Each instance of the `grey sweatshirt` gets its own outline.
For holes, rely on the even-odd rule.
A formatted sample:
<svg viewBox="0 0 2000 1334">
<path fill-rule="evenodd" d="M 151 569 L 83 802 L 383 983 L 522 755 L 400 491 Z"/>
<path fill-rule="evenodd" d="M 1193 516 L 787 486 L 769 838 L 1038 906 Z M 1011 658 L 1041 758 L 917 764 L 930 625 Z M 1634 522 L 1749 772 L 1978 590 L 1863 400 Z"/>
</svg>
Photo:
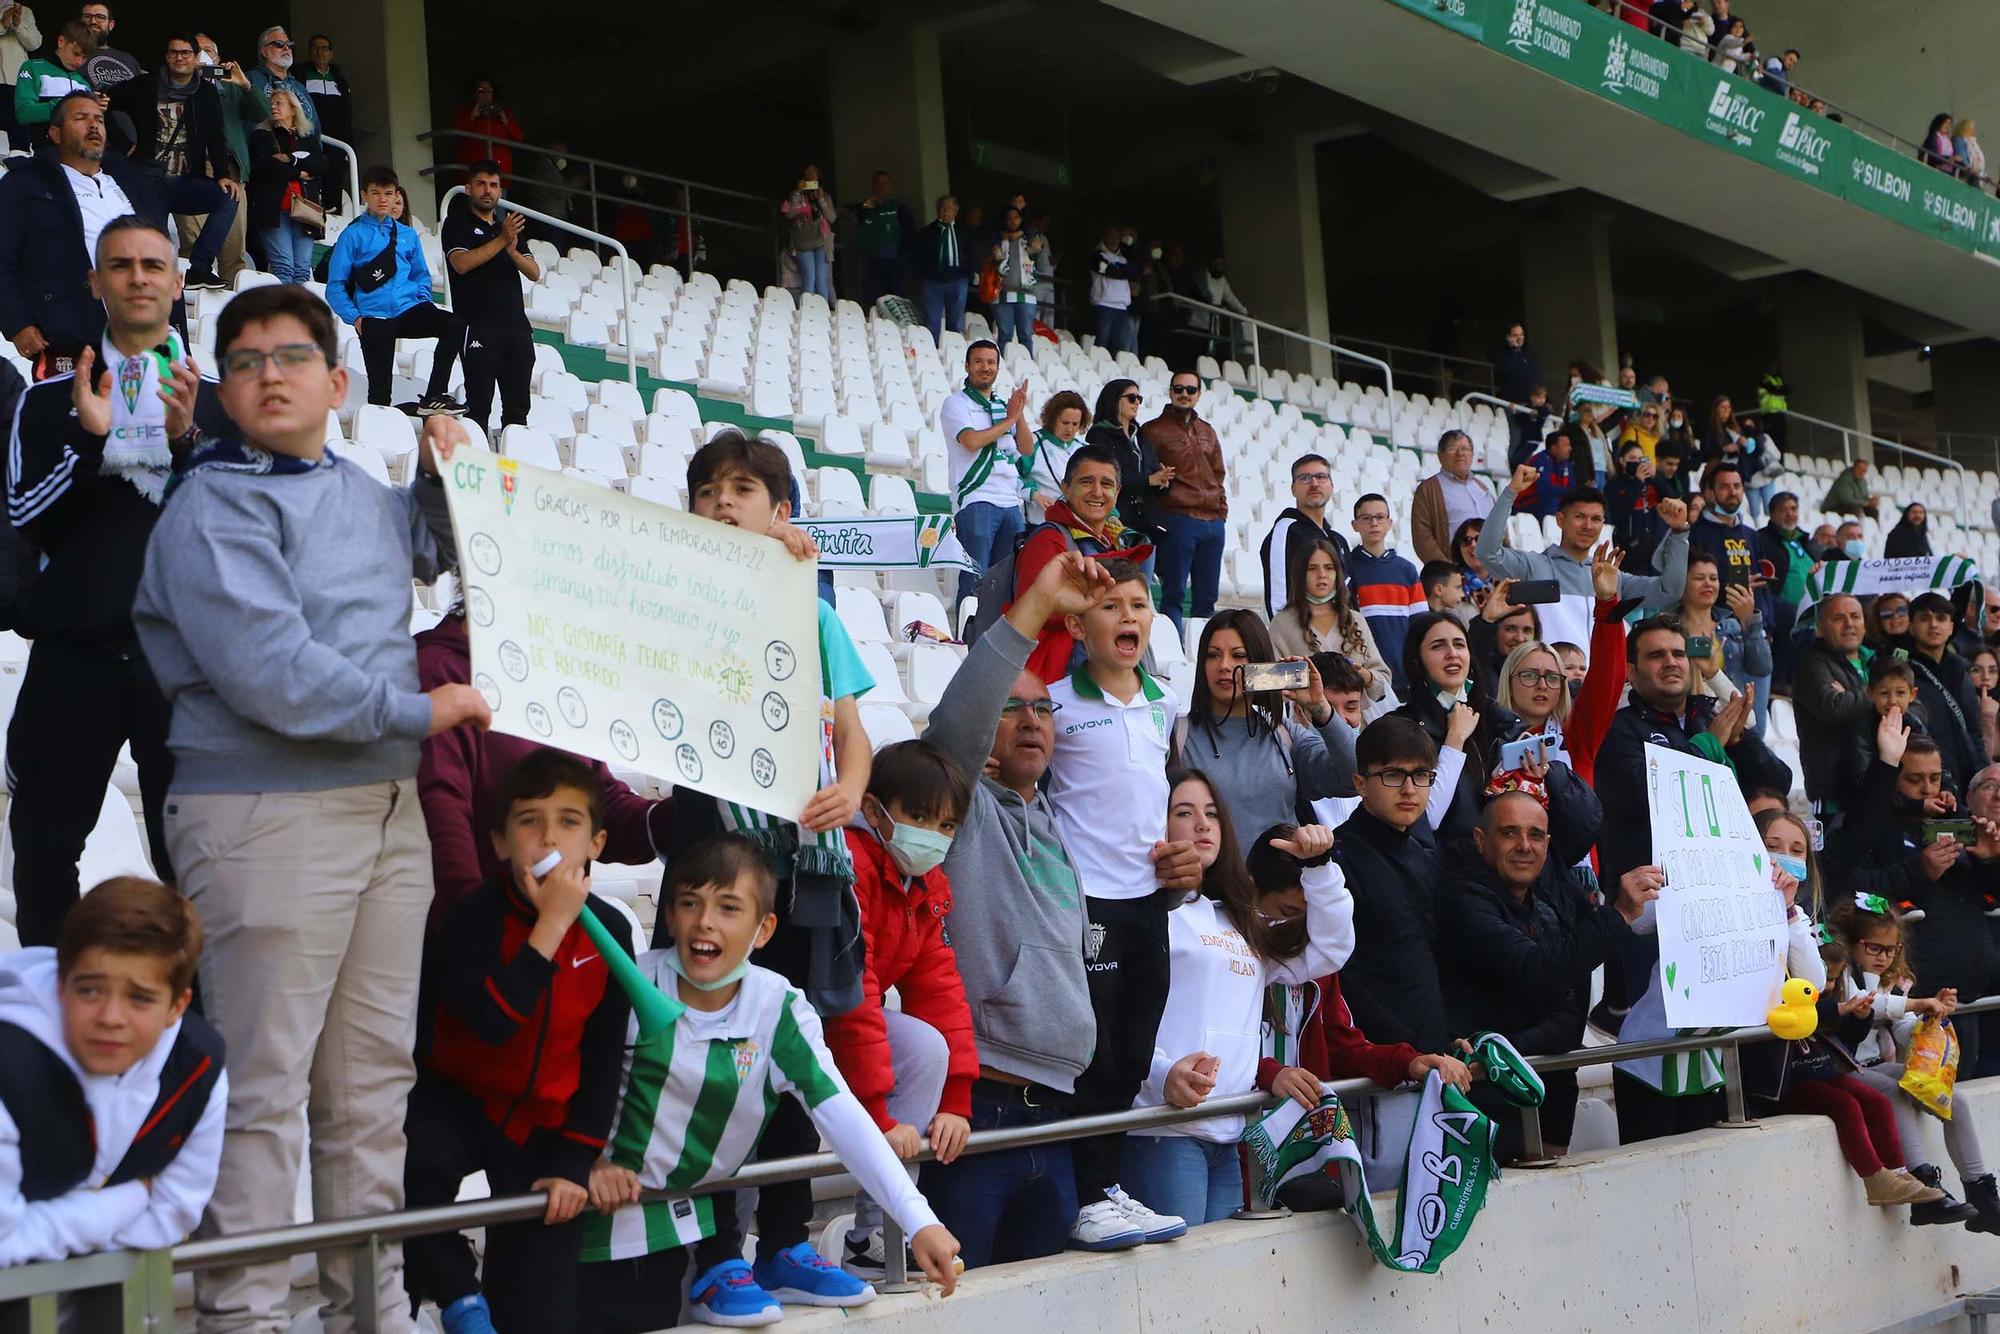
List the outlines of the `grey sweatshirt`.
<svg viewBox="0 0 2000 1334">
<path fill-rule="evenodd" d="M 1095 1050 L 1097 1032 L 1082 960 L 1086 921 L 1082 892 L 1047 799 L 1038 793 L 1031 802 L 981 772 L 993 745 L 1000 711 L 1034 644 L 1002 619 L 974 645 L 933 711 L 924 736 L 976 777 L 970 806 L 943 865 L 953 889 L 949 929 L 971 1014 L 981 1064 L 1068 1093 Z"/>
<path fill-rule="evenodd" d="M 1273 733 L 1261 726 L 1254 738 L 1245 719 L 1229 717 L 1216 725 L 1214 736 L 1194 718 L 1186 720 L 1187 738 L 1179 758 L 1180 767 L 1200 770 L 1210 778 L 1246 852 L 1252 839 L 1271 826 L 1296 822 L 1295 801 L 1354 796 L 1355 730 L 1335 713 L 1323 728 L 1316 729 L 1286 720 L 1291 741 L 1289 755 Z"/>
<path fill-rule="evenodd" d="M 169 740 L 176 762 L 171 790 L 178 793 L 245 793 L 322 790 L 414 777 L 431 710 L 419 683 L 411 629 L 412 577 L 433 580 L 451 548 L 442 487 L 420 478 L 410 489 L 387 488 L 345 461 L 300 474 L 254 474 L 207 469 L 194 472 L 170 495 L 150 540 L 133 616 L 142 648 L 173 709 Z"/>
<path fill-rule="evenodd" d="M 1492 583 L 1508 577 L 1521 581 L 1552 580 L 1558 585 L 1560 601 L 1536 606 L 1543 642 L 1571 642 L 1587 652 L 1594 620 L 1595 595 L 1590 562 L 1572 557 L 1557 544 L 1550 544 L 1540 553 L 1504 548 L 1515 495 L 1503 485 L 1481 532 L 1476 552 Z M 1648 613 L 1678 604 L 1685 584 L 1689 537 L 1686 531 L 1668 534 L 1656 547 L 1652 562 L 1658 576 L 1619 574 L 1619 599 L 1641 598 Z"/>
</svg>

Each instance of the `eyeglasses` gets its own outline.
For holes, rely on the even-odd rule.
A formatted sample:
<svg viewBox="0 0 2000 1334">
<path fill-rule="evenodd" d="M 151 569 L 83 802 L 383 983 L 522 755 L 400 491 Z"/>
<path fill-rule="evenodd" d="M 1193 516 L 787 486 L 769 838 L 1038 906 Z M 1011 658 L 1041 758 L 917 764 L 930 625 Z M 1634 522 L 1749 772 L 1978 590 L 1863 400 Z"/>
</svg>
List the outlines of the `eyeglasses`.
<svg viewBox="0 0 2000 1334">
<path fill-rule="evenodd" d="M 1036 717 L 1043 721 L 1049 721 L 1064 705 L 1046 698 L 1029 701 L 1014 697 L 1010 697 L 1002 704 L 1001 713 L 1002 718 L 1018 718 L 1024 710 L 1032 710 Z"/>
<path fill-rule="evenodd" d="M 2000 790 L 2000 780 L 1987 779 L 1972 784 L 1968 791 L 1968 797 L 1986 790 Z"/>
<path fill-rule="evenodd" d="M 1895 619 L 1906 619 L 1911 615 L 1907 606 L 1899 606 L 1886 609 L 1878 610 L 1878 619 L 1884 620 Z"/>
<path fill-rule="evenodd" d="M 1856 940 L 1855 945 L 1856 953 L 1885 958 L 1893 954 L 1897 947 L 1893 944 L 1886 944 L 1864 940 Z"/>
<path fill-rule="evenodd" d="M 1296 474 L 1293 478 L 1293 483 L 1320 484 L 1331 482 L 1331 474 L 1325 471 L 1316 471 Z"/>
<path fill-rule="evenodd" d="M 1122 401 L 1136 404 L 1134 405 L 1143 403 L 1143 395 L 1135 392 L 1129 392 L 1121 395 Z"/>
<path fill-rule="evenodd" d="M 288 40 L 278 40 L 274 39 L 264 44 L 268 47 L 274 47 L 288 50 L 293 48 L 293 43 Z"/>
<path fill-rule="evenodd" d="M 1201 391 L 1199 385 L 1174 385 L 1170 387 L 1170 392 L 1175 395 L 1198 395 Z"/>
<path fill-rule="evenodd" d="M 1370 772 L 1363 772 L 1362 777 L 1377 779 L 1385 788 L 1398 789 L 1409 783 L 1420 789 L 1427 789 L 1433 786 L 1437 776 L 1436 769 L 1410 770 L 1389 768 Z"/>
<path fill-rule="evenodd" d="M 1539 684 L 1551 689 L 1563 688 L 1567 679 L 1563 674 L 1557 671 L 1539 671 L 1532 669 L 1521 669 L 1514 674 L 1514 680 L 1523 687 L 1532 688 Z"/>
<path fill-rule="evenodd" d="M 247 348 L 233 349 L 220 360 L 225 376 L 250 377 L 261 374 L 267 361 L 273 361 L 282 372 L 295 372 L 317 361 L 321 365 L 328 364 L 322 349 L 316 343 L 298 343 L 281 345 L 268 351 Z"/>
</svg>

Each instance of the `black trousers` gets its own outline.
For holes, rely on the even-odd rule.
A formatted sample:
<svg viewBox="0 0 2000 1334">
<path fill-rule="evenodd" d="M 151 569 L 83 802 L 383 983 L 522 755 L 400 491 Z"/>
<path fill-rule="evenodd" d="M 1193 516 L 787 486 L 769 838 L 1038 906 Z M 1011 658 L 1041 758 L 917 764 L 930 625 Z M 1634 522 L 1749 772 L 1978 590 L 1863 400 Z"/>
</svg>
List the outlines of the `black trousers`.
<svg viewBox="0 0 2000 1334">
<path fill-rule="evenodd" d="M 1170 969 L 1167 917 L 1162 897 L 1156 894 L 1137 899 L 1085 899 L 1090 927 L 1085 952 L 1085 967 L 1098 1037 L 1092 1060 L 1076 1081 L 1069 1114 L 1076 1116 L 1129 1109 L 1150 1070 L 1155 1038 L 1168 993 Z M 1079 1208 L 1104 1200 L 1106 1189 L 1118 1183 L 1123 1134 L 1114 1133 L 1075 1141 L 1072 1150 Z"/>
<path fill-rule="evenodd" d="M 436 339 L 437 343 L 426 395 L 444 395 L 449 389 L 451 375 L 463 347 L 466 327 L 463 317 L 424 301 L 392 317 L 364 317 L 359 333 L 369 385 L 368 403 L 383 406 L 391 404 L 397 338 Z"/>
<path fill-rule="evenodd" d="M 149 847 L 157 877 L 170 884 L 175 880 L 163 830 L 164 801 L 174 767 L 166 741 L 171 709 L 141 654 L 103 650 L 45 637 L 34 641 L 18 701 L 8 729 L 6 755 L 18 928 L 23 945 L 53 945 L 64 916 L 79 899 L 78 863 L 100 811 L 122 745 L 129 741 L 138 767 Z"/>
<path fill-rule="evenodd" d="M 577 1287 L 575 1334 L 649 1334 L 683 1324 L 681 1285 L 684 1277 L 697 1278 L 718 1263 L 736 1257 L 736 1249 L 720 1245 L 720 1234 L 690 1247 L 674 1247 L 635 1259 L 599 1262 L 584 1265 Z M 716 1220 L 720 1232 L 724 1204 L 731 1196 L 716 1196 Z"/>
<path fill-rule="evenodd" d="M 526 425 L 529 411 L 534 354 L 532 334 L 528 327 L 510 328 L 474 324 L 467 328 L 464 359 L 467 417 L 485 428 L 489 422 L 496 384 L 502 404 L 502 425 Z"/>
<path fill-rule="evenodd" d="M 426 1299 L 441 1308 L 483 1289 L 498 1334 L 560 1334 L 575 1329 L 581 1232 L 581 1218 L 552 1227 L 538 1220 L 488 1228 L 483 1283 L 468 1239 L 458 1231 L 411 1237 L 404 1242 L 406 1284 L 413 1309 Z M 465 1177 L 484 1170 L 494 1197 L 527 1192 L 535 1180 L 552 1175 L 539 1133 L 523 1147 L 502 1134 L 471 1095 L 446 1080 L 421 1073 L 409 1098 L 406 1123 L 405 1205 L 413 1209 L 452 1203 Z"/>
<path fill-rule="evenodd" d="M 1711 1127 L 1726 1115 L 1726 1098 L 1722 1090 L 1692 1096 L 1671 1096 L 1661 1093 L 1621 1070 L 1613 1070 L 1613 1086 L 1615 1109 L 1621 1145 L 1628 1146 L 1653 1139 L 1687 1133 Z"/>
</svg>

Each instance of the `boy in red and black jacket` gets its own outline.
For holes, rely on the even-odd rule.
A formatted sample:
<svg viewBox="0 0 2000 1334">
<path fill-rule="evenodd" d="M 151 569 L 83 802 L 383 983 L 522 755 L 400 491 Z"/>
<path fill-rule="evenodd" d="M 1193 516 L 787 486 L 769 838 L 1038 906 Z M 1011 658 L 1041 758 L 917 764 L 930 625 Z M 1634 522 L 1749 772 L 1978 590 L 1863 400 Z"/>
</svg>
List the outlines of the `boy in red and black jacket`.
<svg viewBox="0 0 2000 1334">
<path fill-rule="evenodd" d="M 825 1020 L 826 1042 L 844 1079 L 902 1159 L 914 1157 L 927 1135 L 940 1164 L 955 1160 L 970 1131 L 971 1089 L 981 1070 L 964 987 L 945 926 L 953 902 L 942 862 L 970 802 L 970 780 L 954 761 L 927 741 L 907 741 L 877 751 L 860 811 L 868 829 L 846 829 L 864 935 L 863 1003 L 851 1012 Z M 850 1273 L 869 1281 L 881 1278 L 886 1263 L 879 1205 L 860 1192 L 842 1264 Z M 882 995 L 892 987 L 900 993 L 901 1011 L 885 1011 Z"/>
<path fill-rule="evenodd" d="M 578 918 L 591 911 L 630 956 L 633 934 L 623 913 L 589 893 L 588 864 L 605 845 L 604 790 L 590 765 L 548 748 L 525 757 L 501 784 L 491 836 L 505 873 L 455 904 L 445 922 L 436 959 L 423 979 L 423 1048 L 407 1118 L 406 1197 L 409 1208 L 451 1203 L 464 1177 L 484 1170 L 493 1195 L 547 1191 L 544 1220 L 488 1229 L 483 1290 L 468 1241 L 456 1232 L 412 1238 L 405 1243 L 406 1284 L 413 1302 L 435 1301 L 448 1334 L 549 1334 L 574 1327 L 580 1233 L 574 1222 L 586 1204 L 590 1168 L 602 1153 L 616 1106 L 630 1002 Z M 558 851 L 561 862 L 539 877 L 530 869 Z"/>
</svg>

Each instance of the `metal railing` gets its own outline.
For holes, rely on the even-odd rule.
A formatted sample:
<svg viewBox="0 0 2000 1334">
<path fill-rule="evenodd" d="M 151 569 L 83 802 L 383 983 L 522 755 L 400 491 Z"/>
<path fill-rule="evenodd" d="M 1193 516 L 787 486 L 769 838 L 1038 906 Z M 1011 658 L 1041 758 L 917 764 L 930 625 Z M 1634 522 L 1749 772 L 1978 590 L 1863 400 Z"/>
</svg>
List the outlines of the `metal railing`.
<svg viewBox="0 0 2000 1334">
<path fill-rule="evenodd" d="M 126 1314 L 86 1326 L 93 1331 L 172 1329 L 173 1321 L 172 1272 L 269 1262 L 308 1252 L 350 1249 L 357 1251 L 356 1292 L 374 1292 L 381 1247 L 417 1235 L 536 1220 L 546 1212 L 546 1196 L 531 1193 L 357 1218 L 311 1223 L 185 1243 L 169 1251 L 108 1253 L 0 1270 L 0 1333 L 53 1331 L 56 1294 L 75 1294 Z M 962 1153 L 975 1154 L 1056 1144 L 1108 1133 L 1148 1130 L 1235 1115 L 1252 1116 L 1282 1104 L 1283 1099 L 1258 1092 L 1214 1098 L 1194 1108 L 1150 1107 L 971 1133 Z M 1629 1042 L 1525 1058 L 1538 1072 L 1549 1073 L 1676 1053 L 1720 1049 L 1725 1085 L 1725 1126 L 1750 1123 L 1739 1058 L 1740 1045 L 1775 1039 L 1769 1027 L 1759 1026 L 1716 1035 Z M 834 1154 L 822 1153 L 751 1163 L 727 1179 L 681 1190 L 645 1192 L 646 1202 L 836 1175 L 846 1170 Z M 1548 1166 L 1538 1107 L 1521 1109 L 1525 1166 Z M 894 1292 L 905 1279 L 903 1242 L 893 1219 L 884 1218 L 885 1247 L 890 1273 L 880 1289 Z M 1365 1079 L 1325 1081 L 1325 1086 L 1348 1102 L 1394 1092 Z M 1958 1016 L 2000 1011 L 2000 995 L 1957 1005 Z M 372 1308 L 356 1308 L 356 1329 L 375 1334 L 378 1316 Z M 912 1163 L 933 1160 L 927 1140 Z"/>
<path fill-rule="evenodd" d="M 610 237 L 506 199 L 505 204 L 508 211 L 515 212 L 570 233 L 609 246 L 622 262 L 617 265 L 621 288 L 621 314 L 629 384 L 638 384 L 637 349 L 631 317 L 632 295 L 632 261 L 623 244 Z M 453 186 L 442 197 L 439 210 L 441 227 L 452 201 L 466 193 L 464 186 Z"/>
<path fill-rule="evenodd" d="M 351 208 L 358 212 L 363 209 L 358 153 L 353 145 L 329 135 L 321 134 L 320 138 L 323 145 L 328 145 L 341 150 L 346 160 L 351 188 Z"/>
<path fill-rule="evenodd" d="M 1395 423 L 1394 370 L 1388 361 L 1327 340 L 1304 334 L 1277 324 L 1177 293 L 1164 293 L 1156 299 L 1177 303 L 1243 325 L 1249 332 L 1252 362 L 1251 370 L 1255 377 L 1252 389 L 1263 397 L 1265 376 L 1259 331 L 1268 330 L 1280 337 L 1334 353 L 1379 369 L 1384 379 L 1384 390 L 1388 400 L 1389 426 L 1392 436 Z"/>
<path fill-rule="evenodd" d="M 1491 392 L 1497 386 L 1497 377 L 1492 361 L 1386 342 L 1382 340 L 1335 332 L 1334 342 L 1344 347 L 1367 349 L 1379 353 L 1405 381 L 1418 380 L 1435 385 L 1442 397 L 1451 398 L 1458 382 Z M 1435 363 L 1430 369 L 1425 369 L 1427 363 Z M 1339 358 L 1336 354 L 1335 362 L 1337 371 Z"/>
<path fill-rule="evenodd" d="M 1857 441 L 1866 441 L 1877 450 L 1888 449 L 1957 470 L 1963 479 L 1967 472 L 1966 466 L 1955 459 L 1877 435 L 1789 409 L 1781 414 L 1765 414 L 1782 416 L 1786 431 L 1785 453 L 1817 454 L 1821 451 L 1804 447 L 1800 438 L 1803 434 L 1815 444 L 1831 436 L 1838 436 L 1843 461 L 1850 467 L 1856 458 L 1855 445 Z M 1803 432 L 1798 430 L 1799 425 L 1808 428 Z"/>
<path fill-rule="evenodd" d="M 470 140 L 481 143 L 489 155 L 503 149 L 509 156 L 525 154 L 564 164 L 553 181 L 525 178 L 517 172 L 507 180 L 510 189 L 538 190 L 589 204 L 591 235 L 606 231 L 603 210 L 632 207 L 668 218 L 674 227 L 678 260 L 684 268 L 684 277 L 692 277 L 701 240 L 696 228 L 715 228 L 754 235 L 769 245 L 767 256 L 775 282 L 778 266 L 778 234 L 776 224 L 776 199 L 676 176 L 643 167 L 579 155 L 571 151 L 519 142 L 489 133 L 441 127 L 418 134 L 419 141 L 435 141 L 441 147 L 455 141 Z M 670 203 L 599 187 L 600 170 L 619 183 L 626 177 L 667 186 Z M 757 221 L 701 211 L 696 201 L 714 200 L 738 202 L 761 216 Z M 449 160 L 424 169 L 422 175 L 434 178 L 463 177 L 468 165 Z M 584 175 L 582 184 L 573 184 L 565 174 L 580 169 Z M 678 244 L 685 223 L 689 245 Z"/>
</svg>

